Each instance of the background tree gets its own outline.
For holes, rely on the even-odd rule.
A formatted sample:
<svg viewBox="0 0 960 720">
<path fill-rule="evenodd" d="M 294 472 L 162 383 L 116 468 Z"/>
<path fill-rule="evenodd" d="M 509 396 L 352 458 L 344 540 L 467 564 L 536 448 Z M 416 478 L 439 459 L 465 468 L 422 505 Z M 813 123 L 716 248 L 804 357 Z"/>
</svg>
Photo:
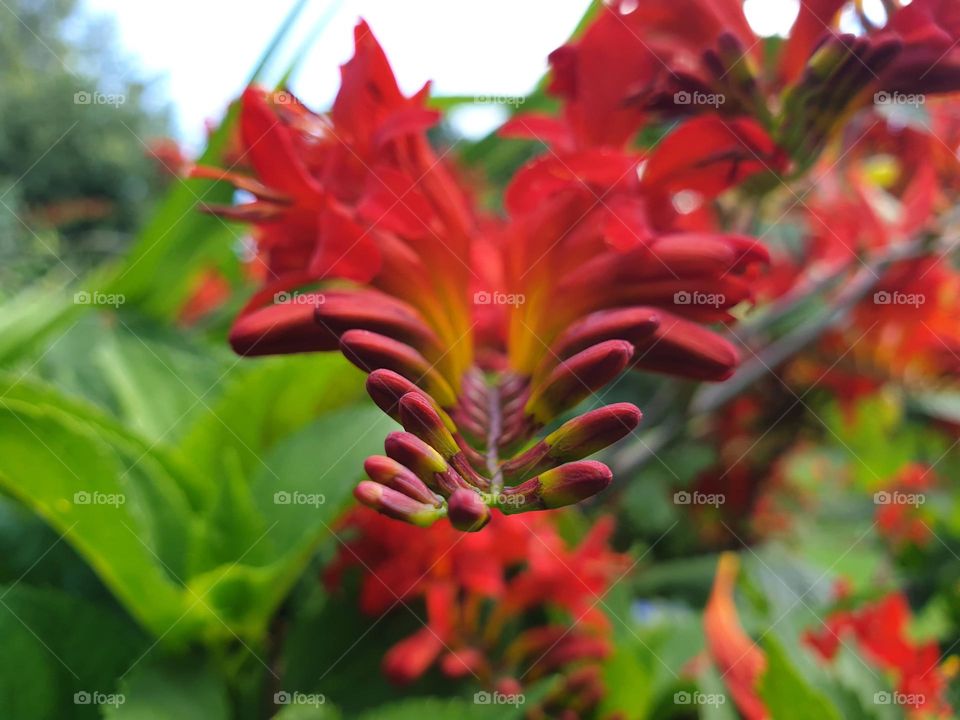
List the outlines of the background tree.
<svg viewBox="0 0 960 720">
<path fill-rule="evenodd" d="M 0 25 L 0 97 L 0 259 L 0 288 L 7 293 L 53 268 L 71 277 L 122 251 L 165 179 L 150 155 L 149 147 L 155 139 L 168 133 L 170 126 L 166 101 L 159 96 L 155 81 L 145 79 L 120 50 L 111 23 L 79 13 L 76 0 L 10 0 L 0 11 L 5 16 Z"/>
</svg>

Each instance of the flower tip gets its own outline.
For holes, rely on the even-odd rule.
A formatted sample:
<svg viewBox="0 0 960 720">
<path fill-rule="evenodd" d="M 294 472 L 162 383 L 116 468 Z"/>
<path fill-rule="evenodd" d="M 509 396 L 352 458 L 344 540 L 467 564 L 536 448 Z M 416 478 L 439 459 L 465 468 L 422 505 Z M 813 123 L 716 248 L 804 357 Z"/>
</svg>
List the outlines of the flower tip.
<svg viewBox="0 0 960 720">
<path fill-rule="evenodd" d="M 466 532 L 474 532 L 483 528 L 490 520 L 492 516 L 490 509 L 484 502 L 482 497 L 475 491 L 462 488 L 453 492 L 448 500 L 448 508 L 447 513 L 451 523 L 456 529 Z"/>
<path fill-rule="evenodd" d="M 364 468 L 368 476 L 372 481 L 401 493 L 419 502 L 437 507 L 441 507 L 441 503 L 425 483 L 407 468 L 391 458 L 378 455 L 368 457 L 364 464 Z"/>
<path fill-rule="evenodd" d="M 372 508 L 382 497 L 383 493 L 383 486 L 376 482 L 372 481 L 362 481 L 354 488 L 354 496 L 357 501 Z"/>
<path fill-rule="evenodd" d="M 546 508 L 556 508 L 574 504 L 593 496 L 606 489 L 612 481 L 612 471 L 605 464 L 595 461 L 580 461 L 567 464 L 553 470 L 548 471 L 539 476 L 541 497 Z"/>
<path fill-rule="evenodd" d="M 426 396 L 420 390 L 403 395 L 398 403 L 400 420 L 405 429 L 420 438 L 447 459 L 459 452 L 459 447 L 440 416 Z"/>
<path fill-rule="evenodd" d="M 635 346 L 626 340 L 607 340 L 587 348 L 559 364 L 533 393 L 527 405 L 527 410 L 537 421 L 545 423 L 578 403 L 614 379 L 627 368 L 635 351 Z"/>
<path fill-rule="evenodd" d="M 402 640 L 388 650 L 383 660 L 382 668 L 385 676 L 393 683 L 397 685 L 407 685 L 423 675 L 443 649 L 443 642 L 433 629 L 425 627 L 416 633 Z"/>
<path fill-rule="evenodd" d="M 269 305 L 243 315 L 237 319 L 230 330 L 228 340 L 234 351 L 240 356 L 253 356 L 307 352 L 329 351 L 338 347 L 336 338 L 314 323 L 312 309 L 307 305 Z"/>
<path fill-rule="evenodd" d="M 402 493 L 373 481 L 360 481 L 354 491 L 354 496 L 358 502 L 389 517 L 421 526 L 429 526 L 443 514 L 440 509 L 432 505 L 420 502 Z"/>
<path fill-rule="evenodd" d="M 416 387 L 412 383 L 393 371 L 381 369 L 372 372 L 367 378 L 365 385 L 367 393 L 379 408 L 390 417 L 399 422 L 399 399 Z"/>
</svg>

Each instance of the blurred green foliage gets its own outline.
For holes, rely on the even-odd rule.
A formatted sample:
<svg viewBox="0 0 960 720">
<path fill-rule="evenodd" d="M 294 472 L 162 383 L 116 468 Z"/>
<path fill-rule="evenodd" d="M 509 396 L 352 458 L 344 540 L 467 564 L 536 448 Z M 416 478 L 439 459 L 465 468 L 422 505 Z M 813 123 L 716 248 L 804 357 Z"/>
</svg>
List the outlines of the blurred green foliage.
<svg viewBox="0 0 960 720">
<path fill-rule="evenodd" d="M 154 83 L 146 80 L 119 49 L 111 23 L 80 12 L 77 0 L 6 0 L 0 8 L 0 131 L 0 292 L 7 293 L 52 269 L 72 278 L 81 275 L 97 264 L 122 252 L 145 218 L 160 189 L 168 182 L 149 153 L 150 143 L 170 133 L 167 108 Z"/>
</svg>

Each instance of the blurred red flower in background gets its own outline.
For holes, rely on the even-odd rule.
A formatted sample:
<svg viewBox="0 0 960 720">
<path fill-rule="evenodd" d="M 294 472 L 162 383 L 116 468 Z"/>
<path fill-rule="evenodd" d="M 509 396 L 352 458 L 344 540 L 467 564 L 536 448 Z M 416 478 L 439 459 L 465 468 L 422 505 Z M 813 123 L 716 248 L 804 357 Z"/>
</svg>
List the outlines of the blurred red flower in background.
<svg viewBox="0 0 960 720">
<path fill-rule="evenodd" d="M 903 594 L 891 594 L 876 602 L 864 605 L 852 611 L 838 611 L 827 618 L 823 632 L 808 632 L 803 640 L 827 660 L 833 660 L 843 640 L 851 641 L 867 661 L 894 674 L 899 703 L 909 707 L 911 717 L 952 717 L 952 710 L 945 698 L 946 680 L 940 668 L 940 651 L 936 642 L 916 643 L 908 637 L 907 626 L 911 618 L 909 606 Z"/>
<path fill-rule="evenodd" d="M 918 464 L 909 464 L 900 470 L 890 481 L 885 489 L 877 492 L 874 497 L 877 507 L 875 516 L 879 532 L 898 549 L 908 545 L 925 546 L 934 538 L 928 522 L 932 522 L 922 508 L 926 501 L 926 491 L 932 488 L 937 482 L 937 477 L 932 468 Z"/>
<path fill-rule="evenodd" d="M 598 522 L 577 545 L 564 542 L 548 515 L 506 517 L 494 512 L 489 533 L 463 535 L 444 523 L 423 530 L 388 519 L 362 508 L 344 518 L 342 529 L 352 535 L 326 573 L 327 584 L 336 588 L 349 568 L 361 569 L 360 608 L 368 615 L 379 616 L 404 603 L 422 600 L 427 614 L 424 627 L 387 650 L 382 667 L 389 679 L 401 684 L 413 681 L 435 666 L 449 678 L 474 678 L 483 685 L 511 694 L 520 693 L 524 685 L 556 673 L 564 677 L 545 702 L 544 711 L 588 710 L 603 693 L 596 664 L 610 652 L 610 621 L 599 606 L 608 588 L 628 572 L 628 559 L 607 546 L 613 523 L 609 518 Z M 503 637 L 513 638 L 503 646 Z"/>
<path fill-rule="evenodd" d="M 911 617 L 909 606 L 903 594 L 891 594 L 879 601 L 866 604 L 856 609 L 838 611 L 824 620 L 822 629 L 805 632 L 803 641 L 825 661 L 833 660 L 844 641 L 851 642 L 870 664 L 893 674 L 896 684 L 896 704 L 908 707 L 911 717 L 951 717 L 952 710 L 945 698 L 947 678 L 940 666 L 940 650 L 935 642 L 917 643 L 909 639 L 906 629 Z M 739 565 L 737 555 L 725 553 L 719 561 L 712 591 L 704 613 L 704 626 L 708 650 L 739 710 L 747 720 L 765 720 L 771 717 L 759 694 L 759 684 L 767 663 L 763 650 L 746 633 L 741 626 L 733 595 Z"/>
</svg>

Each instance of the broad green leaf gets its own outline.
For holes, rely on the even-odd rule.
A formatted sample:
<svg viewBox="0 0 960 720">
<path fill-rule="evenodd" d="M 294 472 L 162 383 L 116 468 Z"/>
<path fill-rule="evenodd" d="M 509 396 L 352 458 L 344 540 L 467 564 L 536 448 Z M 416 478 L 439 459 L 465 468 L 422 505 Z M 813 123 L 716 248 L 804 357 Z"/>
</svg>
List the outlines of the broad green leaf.
<svg viewBox="0 0 960 720">
<path fill-rule="evenodd" d="M 758 693 L 770 712 L 772 720 L 807 720 L 814 717 L 824 720 L 843 720 L 837 709 L 823 693 L 811 686 L 790 662 L 780 642 L 771 635 L 767 635 L 763 642 L 766 659 L 766 669 L 759 681 Z"/>
<path fill-rule="evenodd" d="M 141 536 L 142 521 L 150 510 L 140 505 L 134 475 L 126 472 L 134 461 L 109 446 L 75 419 L 47 408 L 39 408 L 14 401 L 0 406 L 0 485 L 38 513 L 84 556 L 104 582 L 143 624 L 159 635 L 167 633 L 176 625 L 186 609 L 178 584 L 165 571 L 152 545 L 154 538 Z"/>
<path fill-rule="evenodd" d="M 260 469 L 262 456 L 281 439 L 300 429 L 324 412 L 340 407 L 363 397 L 363 375 L 339 355 L 325 354 L 239 361 L 224 379 L 222 392 L 216 402 L 208 402 L 208 411 L 189 428 L 181 445 L 182 452 L 197 472 L 213 478 L 224 473 L 223 462 L 237 462 L 248 477 Z M 235 459 L 224 461 L 231 454 Z"/>
<path fill-rule="evenodd" d="M 341 720 L 342 716 L 340 712 L 334 707 L 328 704 L 317 706 L 306 704 L 290 704 L 284 706 L 277 714 L 273 716 L 273 720 Z"/>
<path fill-rule="evenodd" d="M 0 632 L 4 640 L 4 649 L 0 656 L 0 716 L 7 718 L 29 718 L 33 720 L 58 720 L 62 718 L 92 719 L 99 717 L 99 708 L 91 701 L 116 693 L 116 678 L 128 670 L 148 647 L 148 640 L 129 619 L 114 610 L 92 605 L 57 590 L 34 588 L 18 584 L 0 588 Z"/>
<path fill-rule="evenodd" d="M 105 706 L 104 719 L 113 720 L 227 720 L 231 717 L 226 689 L 222 680 L 214 671 L 195 662 L 169 661 L 161 662 L 142 661 L 125 678 L 120 687 L 122 702 Z"/>
<path fill-rule="evenodd" d="M 149 441 L 170 443 L 185 432 L 195 417 L 203 413 L 207 405 L 215 400 L 218 389 L 235 360 L 225 370 L 208 348 L 192 347 L 178 338 L 166 337 L 154 328 L 139 326 L 134 330 L 121 318 L 122 326 L 103 336 L 91 353 L 92 360 L 108 385 L 119 409 L 119 416 L 130 428 Z"/>
<path fill-rule="evenodd" d="M 22 358 L 35 358 L 42 342 L 48 342 L 51 335 L 68 327 L 83 311 L 84 306 L 75 303 L 73 295 L 67 292 L 64 287 L 54 282 L 43 282 L 31 287 L 20 294 L 3 302 L 0 314 L 0 366 L 8 367 Z"/>
<path fill-rule="evenodd" d="M 719 673 L 712 664 L 707 664 L 697 677 L 699 691 L 704 694 L 705 698 L 714 701 L 698 705 L 699 717 L 703 720 L 739 720 L 740 716 Z"/>
<path fill-rule="evenodd" d="M 630 623 L 629 629 L 618 622 L 617 642 L 613 655 L 603 664 L 604 682 L 607 692 L 601 703 L 602 716 L 619 711 L 637 718 L 660 718 L 668 709 L 673 710 L 675 693 L 691 690 L 678 678 L 677 668 L 685 667 L 704 646 L 699 618 L 683 606 L 643 601 L 635 604 L 632 614 L 637 622 L 621 616 L 624 622 Z"/>
<path fill-rule="evenodd" d="M 351 407 L 328 413 L 278 445 L 259 462 L 245 496 L 239 484 L 222 502 L 232 510 L 218 515 L 244 515 L 248 520 L 241 525 L 209 522 L 204 525 L 209 534 L 201 546 L 220 555 L 206 557 L 209 568 L 190 579 L 190 591 L 207 597 L 211 606 L 234 631 L 252 638 L 261 637 L 273 612 L 292 587 L 321 543 L 335 541 L 333 523 L 343 510 L 362 471 L 363 459 L 381 449 L 384 436 L 397 426 L 373 405 Z"/>
</svg>

